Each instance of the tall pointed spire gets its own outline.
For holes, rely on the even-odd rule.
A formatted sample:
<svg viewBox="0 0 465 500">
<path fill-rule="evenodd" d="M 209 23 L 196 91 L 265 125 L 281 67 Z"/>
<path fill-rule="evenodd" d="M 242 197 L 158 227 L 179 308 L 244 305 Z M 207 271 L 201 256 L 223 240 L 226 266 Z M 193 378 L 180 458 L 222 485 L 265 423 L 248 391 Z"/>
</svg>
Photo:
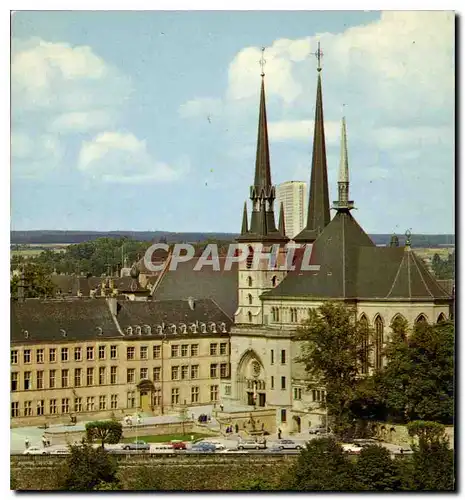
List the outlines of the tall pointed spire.
<svg viewBox="0 0 465 500">
<path fill-rule="evenodd" d="M 247 206 L 247 202 L 244 202 L 243 218 L 242 223 L 241 235 L 244 235 L 248 233 L 248 223 Z"/>
<path fill-rule="evenodd" d="M 333 201 L 333 208 L 337 210 L 350 210 L 354 208 L 354 202 L 349 200 L 349 179 L 348 156 L 346 124 L 345 115 L 344 117 L 343 115 L 341 129 L 341 143 L 340 160 L 338 184 L 338 201 Z"/>
<path fill-rule="evenodd" d="M 261 84 L 258 129 L 256 159 L 255 166 L 254 185 L 250 187 L 250 198 L 252 202 L 252 211 L 249 231 L 241 234 L 237 241 L 260 241 L 287 242 L 288 238 L 277 230 L 274 215 L 274 201 L 276 197 L 275 188 L 272 184 L 271 177 L 269 146 L 267 124 L 266 104 L 265 100 L 264 71 L 265 60 L 263 54 L 265 49 L 263 48 L 260 62 L 261 68 Z"/>
<path fill-rule="evenodd" d="M 279 221 L 278 225 L 279 229 L 279 232 L 284 235 L 286 234 L 285 227 L 284 208 L 283 202 L 281 202 L 280 208 Z"/>
<path fill-rule="evenodd" d="M 325 139 L 321 76 L 321 58 L 323 55 L 318 42 L 318 49 L 315 54 L 318 60 L 318 67 L 317 90 L 315 114 L 313 143 L 312 166 L 310 184 L 310 191 L 307 218 L 307 224 L 303 231 L 293 239 L 297 242 L 306 243 L 312 243 L 330 221 L 329 198 Z"/>
</svg>

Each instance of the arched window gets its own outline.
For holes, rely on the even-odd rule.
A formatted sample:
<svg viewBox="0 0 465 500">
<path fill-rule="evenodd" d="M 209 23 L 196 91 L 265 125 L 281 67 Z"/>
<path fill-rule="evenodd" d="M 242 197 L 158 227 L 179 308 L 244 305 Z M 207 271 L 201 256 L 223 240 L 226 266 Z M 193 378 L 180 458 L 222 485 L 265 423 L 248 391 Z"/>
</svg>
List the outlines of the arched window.
<svg viewBox="0 0 465 500">
<path fill-rule="evenodd" d="M 252 287 L 252 282 L 253 284 L 252 277 L 249 276 L 247 280 L 248 282 L 248 286 L 251 287 Z"/>
<path fill-rule="evenodd" d="M 251 269 L 253 263 L 254 255 L 254 251 L 251 245 L 248 248 L 248 253 L 246 261 L 246 265 L 247 269 Z"/>
<path fill-rule="evenodd" d="M 297 322 L 297 309 L 295 308 L 290 308 L 290 313 L 291 319 L 289 320 L 293 323 Z"/>
<path fill-rule="evenodd" d="M 251 305 L 253 300 L 252 295 L 250 294 L 248 294 L 248 301 L 249 305 Z"/>
<path fill-rule="evenodd" d="M 276 321 L 279 322 L 279 318 L 280 310 L 279 308 L 276 308 Z"/>
<path fill-rule="evenodd" d="M 369 370 L 369 323 L 367 317 L 363 313 L 360 319 L 360 325 L 363 335 L 362 339 L 361 362 L 361 374 L 367 374 Z"/>
<path fill-rule="evenodd" d="M 275 322 L 279 322 L 279 308 L 277 307 L 272 307 L 271 309 L 272 317 L 272 321 Z"/>
<path fill-rule="evenodd" d="M 377 315 L 374 322 L 375 332 L 375 368 L 379 370 L 382 366 L 382 352 L 384 340 L 384 325 L 381 316 Z"/>
<path fill-rule="evenodd" d="M 274 287 L 277 285 L 277 277 L 275 276 L 273 276 L 271 280 L 273 288 Z"/>
<path fill-rule="evenodd" d="M 248 315 L 248 319 L 249 323 L 252 323 L 252 314 L 249 310 Z"/>
<path fill-rule="evenodd" d="M 445 322 L 446 320 L 446 315 L 445 317 L 444 313 L 440 313 L 437 320 L 437 323 Z"/>
<path fill-rule="evenodd" d="M 416 319 L 415 322 L 416 326 L 418 324 L 424 323 L 427 323 L 427 319 L 425 315 L 424 314 L 420 314 Z"/>
</svg>

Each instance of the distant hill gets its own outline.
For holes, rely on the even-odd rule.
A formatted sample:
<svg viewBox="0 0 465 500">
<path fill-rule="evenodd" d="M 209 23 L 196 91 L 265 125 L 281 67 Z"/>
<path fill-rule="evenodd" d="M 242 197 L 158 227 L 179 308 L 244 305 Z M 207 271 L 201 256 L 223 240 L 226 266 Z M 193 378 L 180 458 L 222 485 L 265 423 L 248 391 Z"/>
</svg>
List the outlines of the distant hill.
<svg viewBox="0 0 465 500">
<path fill-rule="evenodd" d="M 85 231 L 61 231 L 36 230 L 32 231 L 10 231 L 11 244 L 68 244 L 79 243 L 92 240 L 99 238 L 119 238 L 126 237 L 138 241 L 152 241 L 157 242 L 161 237 L 165 237 L 168 243 L 189 242 L 196 242 L 210 240 L 215 240 L 232 241 L 239 235 L 236 233 L 218 233 L 198 232 L 187 233 L 159 231 L 115 231 L 107 232 Z M 414 234 L 412 237 L 412 246 L 428 248 L 428 247 L 451 246 L 455 246 L 455 235 L 445 234 L 433 235 L 435 234 Z M 391 234 L 371 234 L 370 237 L 376 245 L 388 245 L 391 238 Z M 405 236 L 399 235 L 400 244 L 403 245 L 405 240 Z"/>
</svg>

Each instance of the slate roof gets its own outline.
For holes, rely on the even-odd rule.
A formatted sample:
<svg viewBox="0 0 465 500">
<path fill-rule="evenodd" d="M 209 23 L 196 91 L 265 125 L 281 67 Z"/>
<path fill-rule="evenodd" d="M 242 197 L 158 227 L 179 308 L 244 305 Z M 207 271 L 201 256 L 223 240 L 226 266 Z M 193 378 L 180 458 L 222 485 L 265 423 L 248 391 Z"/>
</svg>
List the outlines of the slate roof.
<svg viewBox="0 0 465 500">
<path fill-rule="evenodd" d="M 339 211 L 314 244 L 310 264 L 316 264 L 321 266 L 319 271 L 307 271 L 298 269 L 289 273 L 277 287 L 263 294 L 262 298 L 291 297 L 311 297 L 317 299 L 358 300 L 450 300 L 451 296 L 440 286 L 428 271 L 420 258 L 408 247 L 376 247 L 352 216 L 348 210 Z"/>
<path fill-rule="evenodd" d="M 225 258 L 219 257 L 220 271 L 214 271 L 211 266 L 204 266 L 200 271 L 193 271 L 198 259 L 194 258 L 187 262 L 179 263 L 176 270 L 167 270 L 155 290 L 153 295 L 153 299 L 160 300 L 167 300 L 178 299 L 185 300 L 191 297 L 198 299 L 202 299 L 211 298 L 232 318 L 238 307 L 238 270 L 237 263 L 233 263 L 229 271 L 224 270 L 225 262 Z"/>
</svg>

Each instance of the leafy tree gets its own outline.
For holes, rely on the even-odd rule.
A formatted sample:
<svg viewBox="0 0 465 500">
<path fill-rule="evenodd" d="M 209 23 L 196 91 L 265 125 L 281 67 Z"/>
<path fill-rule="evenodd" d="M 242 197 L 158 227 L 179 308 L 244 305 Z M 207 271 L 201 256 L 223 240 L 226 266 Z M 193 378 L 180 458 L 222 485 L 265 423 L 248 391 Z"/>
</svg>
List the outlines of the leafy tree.
<svg viewBox="0 0 465 500">
<path fill-rule="evenodd" d="M 363 448 L 355 464 L 354 476 L 357 482 L 363 485 L 363 489 L 374 491 L 392 491 L 400 488 L 401 482 L 398 473 L 398 468 L 395 462 L 391 459 L 389 451 L 384 447 L 376 445 Z"/>
<path fill-rule="evenodd" d="M 121 487 L 116 483 L 110 483 L 104 482 L 102 481 L 93 488 L 94 491 L 120 491 Z"/>
<path fill-rule="evenodd" d="M 269 482 L 262 478 L 253 478 L 255 479 L 244 480 L 238 483 L 238 484 L 234 489 L 234 491 L 271 491 L 279 489 Z"/>
<path fill-rule="evenodd" d="M 46 297 L 51 297 L 54 293 L 54 286 L 50 278 L 49 271 L 47 268 L 41 265 L 32 263 L 28 263 L 23 267 L 22 272 L 24 275 L 24 286 L 23 290 L 25 298 Z M 21 274 L 19 275 L 15 274 L 10 281 L 10 293 L 13 298 L 18 298 L 18 289 L 21 279 Z"/>
<path fill-rule="evenodd" d="M 439 442 L 446 438 L 445 433 L 445 426 L 437 422 L 425 421 L 418 420 L 408 423 L 407 428 L 408 432 L 411 437 L 416 437 L 419 441 L 423 440 L 427 443 Z"/>
<path fill-rule="evenodd" d="M 366 339 L 366 326 L 357 320 L 355 310 L 340 303 L 325 303 L 316 310 L 311 310 L 308 319 L 299 329 L 299 339 L 303 341 L 301 356 L 296 360 L 303 364 L 312 381 L 312 386 L 324 386 L 327 392 L 326 405 L 332 428 L 336 434 L 343 436 L 349 432 L 353 425 L 354 416 L 351 411 L 351 403 L 356 396 L 355 392 L 359 384 L 359 373 L 361 362 L 365 354 L 363 343 Z M 367 345 L 368 351 L 372 347 Z"/>
<path fill-rule="evenodd" d="M 90 444 L 84 443 L 70 446 L 70 455 L 66 457 L 65 462 L 61 471 L 59 489 L 71 491 L 92 491 L 102 483 L 118 485 L 118 480 L 116 476 L 117 470 L 117 464 L 113 457 L 106 452 L 103 448 L 93 448 Z"/>
<path fill-rule="evenodd" d="M 114 444 L 119 442 L 122 436 L 123 432 L 121 423 L 115 420 L 108 420 L 104 421 L 95 421 L 86 423 L 86 437 L 88 442 L 91 443 L 96 440 L 100 440 L 103 449 L 105 443 Z"/>
<path fill-rule="evenodd" d="M 305 449 L 301 451 L 296 464 L 292 467 L 284 485 L 286 489 L 300 491 L 359 491 L 363 486 L 354 481 L 353 472 L 353 464 L 337 442 L 331 437 L 312 439 L 307 445 Z"/>
</svg>

